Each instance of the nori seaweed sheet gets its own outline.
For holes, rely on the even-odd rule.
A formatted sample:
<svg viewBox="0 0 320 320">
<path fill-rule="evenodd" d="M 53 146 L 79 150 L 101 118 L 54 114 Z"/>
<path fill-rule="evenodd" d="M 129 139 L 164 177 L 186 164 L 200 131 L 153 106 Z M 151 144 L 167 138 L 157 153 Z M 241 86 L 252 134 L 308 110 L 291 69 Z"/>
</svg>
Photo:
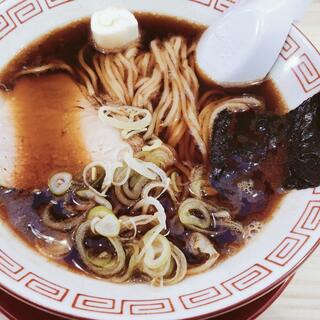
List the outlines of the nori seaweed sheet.
<svg viewBox="0 0 320 320">
<path fill-rule="evenodd" d="M 288 154 L 287 175 L 282 186 L 286 189 L 304 189 L 320 186 L 320 93 L 319 93 L 313 97 L 307 100 L 298 108 L 288 114 L 288 143 L 287 150 Z"/>
<path fill-rule="evenodd" d="M 234 113 L 226 110 L 220 113 L 215 121 L 213 129 L 210 155 L 211 169 L 211 184 L 219 191 L 220 195 L 228 200 L 231 204 L 239 218 L 244 217 L 249 214 L 263 211 L 268 204 L 271 195 L 281 190 L 302 189 L 320 186 L 320 92 L 318 94 L 302 103 L 298 108 L 283 116 L 267 113 L 260 113 L 253 110 Z"/>
</svg>

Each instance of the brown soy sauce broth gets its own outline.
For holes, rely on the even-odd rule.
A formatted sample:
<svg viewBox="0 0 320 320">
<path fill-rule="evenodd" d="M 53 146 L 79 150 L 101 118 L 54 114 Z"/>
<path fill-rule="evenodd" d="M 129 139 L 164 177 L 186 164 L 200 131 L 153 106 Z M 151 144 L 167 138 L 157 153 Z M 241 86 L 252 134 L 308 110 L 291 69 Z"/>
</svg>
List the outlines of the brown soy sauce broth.
<svg viewBox="0 0 320 320">
<path fill-rule="evenodd" d="M 84 45 L 88 44 L 87 54 L 93 54 L 93 50 L 90 44 L 89 19 L 84 19 L 52 32 L 31 45 L 16 56 L 0 76 L 0 83 L 4 83 L 9 89 L 15 85 L 12 80 L 15 73 L 25 67 L 42 65 L 53 58 L 65 61 L 72 65 L 76 65 L 76 57 L 78 52 Z M 30 196 L 24 192 L 0 189 L 0 207 L 1 217 L 29 246 L 34 247 L 33 238 L 28 227 L 30 223 L 41 228 L 41 220 L 37 212 L 30 210 Z M 142 49 L 148 46 L 150 41 L 155 38 L 164 38 L 171 34 L 179 34 L 192 39 L 199 36 L 203 32 L 204 27 L 170 17 L 146 14 L 136 14 L 138 18 L 143 37 Z M 287 110 L 286 104 L 272 81 L 267 81 L 262 84 L 248 89 L 229 89 L 228 94 L 237 95 L 248 93 L 263 97 L 268 111 L 281 114 Z M 266 222 L 272 215 L 281 202 L 283 195 L 274 195 L 265 211 L 246 219 L 242 224 L 247 224 L 256 219 Z M 61 264 L 76 270 L 86 271 L 85 267 L 79 258 L 75 249 L 63 260 L 54 260 Z M 221 261 L 242 248 L 244 243 L 240 243 L 221 251 Z M 25 121 L 18 130 L 27 136 L 32 134 L 31 121 Z M 29 101 L 29 106 L 32 102 L 30 95 L 25 94 L 22 100 Z M 41 145 L 45 149 L 45 144 L 39 141 L 39 153 L 47 151 L 41 149 Z M 64 145 L 61 152 L 69 153 L 68 144 Z M 26 77 L 24 81 L 30 81 L 30 86 L 34 83 L 32 77 Z M 208 88 L 205 83 L 201 83 L 200 92 Z M 41 136 L 32 135 L 33 139 L 42 139 Z M 187 233 L 181 236 L 181 242 Z M 50 104 L 50 96 L 46 103 Z M 22 173 L 29 177 L 27 173 Z"/>
</svg>

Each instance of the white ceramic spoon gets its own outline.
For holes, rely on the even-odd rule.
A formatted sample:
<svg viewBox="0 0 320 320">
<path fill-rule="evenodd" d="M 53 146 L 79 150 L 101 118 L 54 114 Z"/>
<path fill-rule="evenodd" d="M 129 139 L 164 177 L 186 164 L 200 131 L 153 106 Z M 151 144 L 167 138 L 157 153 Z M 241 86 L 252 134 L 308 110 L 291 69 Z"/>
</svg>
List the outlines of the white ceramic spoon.
<svg viewBox="0 0 320 320">
<path fill-rule="evenodd" d="M 197 66 L 199 71 L 206 79 L 219 85 L 227 87 L 246 86 L 261 82 L 268 74 L 276 60 L 290 31 L 293 22 L 301 19 L 307 7 L 312 0 L 240 0 L 240 2 L 217 20 L 205 31 L 200 40 L 197 48 L 196 55 Z"/>
</svg>

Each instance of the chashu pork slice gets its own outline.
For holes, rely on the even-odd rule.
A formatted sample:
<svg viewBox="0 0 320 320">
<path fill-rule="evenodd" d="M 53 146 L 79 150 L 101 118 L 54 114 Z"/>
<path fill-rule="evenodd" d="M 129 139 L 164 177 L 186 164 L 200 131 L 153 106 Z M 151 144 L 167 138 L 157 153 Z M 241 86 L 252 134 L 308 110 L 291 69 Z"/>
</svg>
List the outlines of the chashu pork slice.
<svg viewBox="0 0 320 320">
<path fill-rule="evenodd" d="M 65 74 L 55 74 L 36 77 L 26 77 L 19 80 L 12 91 L 7 93 L 1 93 L 0 100 L 0 186 L 10 188 L 25 189 L 29 190 L 44 187 L 52 174 L 61 171 L 67 171 L 75 175 L 80 175 L 87 164 L 93 161 L 101 161 L 107 158 L 116 160 L 119 151 L 130 147 L 123 141 L 118 130 L 105 125 L 99 120 L 97 110 L 91 106 L 71 77 Z"/>
</svg>

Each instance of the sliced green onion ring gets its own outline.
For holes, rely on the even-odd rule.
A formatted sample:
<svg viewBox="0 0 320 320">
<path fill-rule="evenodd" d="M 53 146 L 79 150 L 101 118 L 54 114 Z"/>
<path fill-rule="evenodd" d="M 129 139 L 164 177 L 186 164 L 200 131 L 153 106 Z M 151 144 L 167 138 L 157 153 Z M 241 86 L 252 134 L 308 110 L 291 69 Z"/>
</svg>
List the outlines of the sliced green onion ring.
<svg viewBox="0 0 320 320">
<path fill-rule="evenodd" d="M 127 241 L 135 239 L 137 234 L 137 227 L 142 225 L 146 225 L 152 223 L 156 220 L 156 216 L 146 215 L 141 215 L 133 217 L 125 216 L 121 216 L 119 219 L 121 227 L 120 233 L 121 232 L 123 232 L 127 230 L 133 230 L 134 232 L 132 236 L 127 238 L 125 237 L 120 236 L 121 240 L 123 241 Z"/>
<path fill-rule="evenodd" d="M 188 245 L 192 252 L 196 255 L 200 253 L 203 253 L 208 254 L 209 257 L 207 261 L 203 264 L 199 266 L 190 268 L 188 269 L 187 274 L 190 275 L 199 274 L 204 272 L 211 268 L 215 263 L 219 257 L 220 256 L 218 252 L 216 250 L 213 245 L 208 239 L 207 237 L 198 232 L 193 232 L 195 233 L 192 233 L 189 239 Z"/>
<path fill-rule="evenodd" d="M 174 152 L 169 146 L 162 144 L 161 146 L 153 150 L 149 151 L 143 151 L 137 154 L 136 156 L 140 159 L 146 162 L 150 162 L 153 163 L 160 168 L 165 169 L 173 165 L 175 160 L 175 156 Z"/>
<path fill-rule="evenodd" d="M 134 207 L 133 210 L 137 210 L 144 207 L 154 206 L 156 209 L 157 210 L 155 214 L 154 215 L 159 221 L 160 225 L 164 230 L 166 227 L 166 216 L 165 211 L 163 207 L 160 202 L 156 199 L 152 197 L 146 197 L 148 198 L 144 198 L 137 203 Z"/>
<path fill-rule="evenodd" d="M 98 275 L 105 277 L 110 277 L 118 273 L 123 269 L 125 265 L 126 255 L 124 250 L 120 241 L 117 237 L 107 237 L 114 249 L 116 254 L 115 256 L 107 253 L 107 252 L 96 257 L 92 256 L 84 246 L 84 241 L 87 235 L 91 228 L 91 221 L 86 221 L 80 225 L 76 232 L 75 240 L 78 251 L 80 256 L 82 260 L 89 269 Z"/>
<path fill-rule="evenodd" d="M 97 206 L 90 210 L 87 216 L 87 220 L 91 220 L 98 217 L 99 218 L 103 218 L 107 215 L 110 214 L 114 214 L 112 210 L 112 209 L 109 208 L 104 206 Z"/>
<path fill-rule="evenodd" d="M 94 192 L 89 189 L 85 190 L 79 190 L 75 193 L 81 198 L 87 199 L 89 200 L 93 200 L 98 204 L 106 207 L 112 210 L 112 206 L 110 202 L 108 200 L 101 196 L 96 195 Z"/>
<path fill-rule="evenodd" d="M 204 202 L 198 199 L 188 198 L 181 204 L 178 210 L 179 220 L 180 218 L 181 223 L 188 227 L 188 226 L 192 226 L 197 227 L 201 229 L 205 229 L 209 228 L 211 223 L 212 219 L 214 219 L 213 215 L 209 211 L 210 207 Z M 194 215 L 192 211 L 200 212 L 201 218 Z"/>
<path fill-rule="evenodd" d="M 122 163 L 119 161 L 115 161 L 107 160 L 104 162 L 93 162 L 87 165 L 84 170 L 83 173 L 83 179 L 84 183 L 87 187 L 88 188 L 97 195 L 103 197 L 104 197 L 112 184 L 114 174 L 117 168 L 122 167 Z M 95 167 L 99 167 L 104 169 L 105 171 L 105 177 L 102 183 L 102 191 L 97 190 L 88 180 L 88 176 L 90 176 L 92 171 L 91 170 Z"/>
<path fill-rule="evenodd" d="M 148 142 L 148 144 L 143 147 L 142 150 L 143 151 L 147 152 L 148 151 L 152 151 L 156 149 L 157 149 L 162 146 L 163 143 L 162 142 L 160 139 L 156 137 L 156 138 L 153 139 Z"/>
<path fill-rule="evenodd" d="M 91 209 L 89 213 L 88 212 L 87 220 L 91 220 L 91 230 L 93 233 L 101 235 L 105 237 L 115 237 L 119 235 L 120 231 L 120 222 L 118 219 L 110 209 L 102 206 L 98 206 L 92 209 Z"/>
<path fill-rule="evenodd" d="M 142 266 L 142 271 L 147 274 L 152 278 L 160 277 L 165 275 L 169 271 L 170 267 L 171 251 L 171 247 L 169 242 L 166 237 L 160 234 L 162 229 L 161 224 L 153 228 L 146 233 L 142 239 L 143 246 L 141 251 L 137 259 L 141 260 Z"/>
<path fill-rule="evenodd" d="M 120 231 L 120 223 L 117 217 L 112 213 L 108 213 L 102 218 L 97 217 L 92 219 L 91 228 L 93 232 L 93 233 L 98 234 L 105 237 L 116 237 L 119 235 Z"/>
<path fill-rule="evenodd" d="M 129 153 L 124 156 L 124 160 L 128 166 L 129 167 L 141 175 L 151 180 L 155 180 L 157 176 L 156 175 L 155 173 L 150 170 L 146 167 L 146 163 L 140 160 L 136 159 L 131 155 Z"/>
<path fill-rule="evenodd" d="M 113 179 L 112 184 L 115 186 L 121 186 L 125 184 L 128 180 L 130 176 L 131 172 L 131 171 L 130 167 L 123 165 L 125 166 L 120 167 L 115 170 Z"/>
<path fill-rule="evenodd" d="M 150 192 L 154 189 L 158 188 L 162 189 L 160 193 L 156 196 L 155 197 L 157 200 L 165 191 L 166 186 L 164 186 L 163 182 L 155 181 L 153 181 L 145 185 L 142 191 L 142 198 L 145 198 L 150 197 Z"/>
<path fill-rule="evenodd" d="M 130 245 L 131 249 L 130 251 L 132 252 L 130 258 L 127 270 L 126 271 L 123 275 L 117 277 L 113 277 L 112 280 L 113 282 L 120 283 L 127 282 L 125 281 L 129 280 L 137 266 L 139 261 L 138 259 L 139 253 L 139 248 L 138 244 L 134 243 Z"/>
<path fill-rule="evenodd" d="M 171 249 L 169 241 L 162 235 L 160 233 L 153 243 L 146 251 L 144 258 L 144 263 L 148 268 L 152 269 L 156 269 L 162 266 L 166 263 L 169 258 L 171 254 Z"/>
<path fill-rule="evenodd" d="M 49 189 L 54 195 L 59 196 L 60 196 L 66 193 L 70 189 L 72 182 L 72 176 L 70 173 L 66 172 L 61 172 L 52 176 L 49 180 L 48 185 Z"/>
<path fill-rule="evenodd" d="M 152 282 L 153 285 L 157 286 L 161 286 L 165 285 L 166 286 L 173 285 L 177 283 L 178 283 L 184 279 L 187 273 L 187 261 L 185 256 L 183 252 L 176 246 L 171 243 L 170 242 L 171 250 L 171 265 L 169 270 L 166 275 L 162 278 L 156 277 Z"/>
<path fill-rule="evenodd" d="M 52 206 L 51 202 L 50 204 L 46 206 L 41 215 L 42 220 L 44 225 L 54 230 L 65 232 L 72 230 L 84 221 L 86 216 L 85 212 L 77 214 L 76 216 L 72 217 L 59 221 L 58 221 L 52 217 L 52 215 L 50 211 L 52 207 Z"/>
<path fill-rule="evenodd" d="M 194 196 L 199 199 L 210 196 L 213 196 L 217 195 L 217 191 L 210 185 L 208 177 L 207 170 L 204 166 L 196 166 L 191 172 L 189 180 L 191 181 L 190 186 L 189 184 L 189 189 L 193 196 Z"/>
</svg>

